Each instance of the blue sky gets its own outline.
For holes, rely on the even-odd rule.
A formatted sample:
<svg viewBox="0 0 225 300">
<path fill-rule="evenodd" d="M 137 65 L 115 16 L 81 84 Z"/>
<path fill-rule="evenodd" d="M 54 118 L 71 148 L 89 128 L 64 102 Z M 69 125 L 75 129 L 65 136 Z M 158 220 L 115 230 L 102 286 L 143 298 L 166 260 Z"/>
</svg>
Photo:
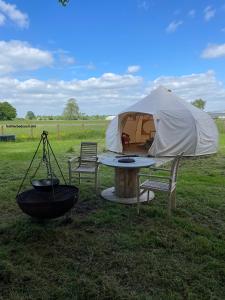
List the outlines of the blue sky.
<svg viewBox="0 0 225 300">
<path fill-rule="evenodd" d="M 210 111 L 221 111 L 225 109 L 225 0 L 209 1 L 133 0 L 70 0 L 68 7 L 63 7 L 55 0 L 44 1 L 10 0 L 0 0 L 0 99 L 5 99 L 16 107 L 19 115 L 23 116 L 28 110 L 33 110 L 37 114 L 61 114 L 67 100 L 72 97 L 76 98 L 82 112 L 89 114 L 115 114 L 127 106 L 137 101 L 146 95 L 154 88 L 162 84 L 169 88 L 186 100 L 191 101 L 200 97 L 207 101 L 206 109 Z"/>
</svg>

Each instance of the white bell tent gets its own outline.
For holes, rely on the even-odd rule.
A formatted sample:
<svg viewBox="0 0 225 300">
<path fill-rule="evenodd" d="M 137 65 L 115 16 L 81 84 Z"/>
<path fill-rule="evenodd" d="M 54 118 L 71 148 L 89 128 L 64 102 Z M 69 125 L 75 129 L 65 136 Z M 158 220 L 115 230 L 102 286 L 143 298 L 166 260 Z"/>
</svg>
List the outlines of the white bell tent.
<svg viewBox="0 0 225 300">
<path fill-rule="evenodd" d="M 119 153 L 127 152 L 132 153 L 142 152 L 152 156 L 174 156 L 183 152 L 187 156 L 202 155 L 211 154 L 217 152 L 218 140 L 218 133 L 216 125 L 210 116 L 205 112 L 195 107 L 191 104 L 183 100 L 172 92 L 161 86 L 151 92 L 151 94 L 128 108 L 122 112 L 111 121 L 107 129 L 106 136 L 106 145 L 108 150 Z M 122 134 L 126 134 L 128 138 L 125 142 L 122 139 Z"/>
</svg>

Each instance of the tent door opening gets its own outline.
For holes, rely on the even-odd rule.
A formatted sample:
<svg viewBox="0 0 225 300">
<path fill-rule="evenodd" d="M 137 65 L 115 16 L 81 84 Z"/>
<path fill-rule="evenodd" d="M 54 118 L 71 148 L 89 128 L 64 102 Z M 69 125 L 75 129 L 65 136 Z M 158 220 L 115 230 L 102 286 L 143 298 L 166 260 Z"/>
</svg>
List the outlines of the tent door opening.
<svg viewBox="0 0 225 300">
<path fill-rule="evenodd" d="M 156 133 L 154 121 L 153 116 L 148 114 L 139 113 L 135 113 L 126 113 L 121 116 L 121 138 L 123 149 L 123 153 L 140 153 L 147 154 L 154 140 L 155 134 Z"/>
</svg>

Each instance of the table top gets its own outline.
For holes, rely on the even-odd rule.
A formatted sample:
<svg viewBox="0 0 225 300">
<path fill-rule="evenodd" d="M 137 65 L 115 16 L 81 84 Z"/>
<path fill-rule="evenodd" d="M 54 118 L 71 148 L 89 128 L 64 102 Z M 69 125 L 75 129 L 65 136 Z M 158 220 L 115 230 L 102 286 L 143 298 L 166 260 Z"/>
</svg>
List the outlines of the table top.
<svg viewBox="0 0 225 300">
<path fill-rule="evenodd" d="M 155 164 L 155 160 L 153 158 L 137 157 L 132 157 L 125 156 L 127 157 L 112 157 L 108 156 L 110 157 L 103 157 L 99 159 L 99 162 L 104 165 L 117 168 L 138 168 L 147 167 L 151 166 Z M 122 159 L 120 158 L 130 158 L 134 159 L 134 162 L 128 163 L 119 162 L 118 160 Z"/>
</svg>

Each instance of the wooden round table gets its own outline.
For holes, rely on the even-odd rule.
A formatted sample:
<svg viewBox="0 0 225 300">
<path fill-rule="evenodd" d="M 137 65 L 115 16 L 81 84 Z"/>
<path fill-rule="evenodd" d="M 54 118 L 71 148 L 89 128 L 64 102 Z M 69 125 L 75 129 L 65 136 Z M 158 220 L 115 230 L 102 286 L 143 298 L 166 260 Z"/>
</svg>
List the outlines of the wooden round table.
<svg viewBox="0 0 225 300">
<path fill-rule="evenodd" d="M 102 157 L 99 162 L 104 165 L 115 168 L 115 186 L 106 189 L 101 192 L 101 196 L 105 199 L 111 201 L 126 204 L 130 204 L 137 203 L 137 176 L 141 168 L 146 168 L 155 164 L 155 162 L 152 158 L 136 157 Z M 147 193 L 143 193 L 140 198 L 140 202 L 147 201 Z M 130 159 L 135 160 L 132 162 L 121 162 L 121 159 Z M 149 195 L 150 200 L 154 198 L 154 193 L 150 191 L 150 197 Z"/>
</svg>

